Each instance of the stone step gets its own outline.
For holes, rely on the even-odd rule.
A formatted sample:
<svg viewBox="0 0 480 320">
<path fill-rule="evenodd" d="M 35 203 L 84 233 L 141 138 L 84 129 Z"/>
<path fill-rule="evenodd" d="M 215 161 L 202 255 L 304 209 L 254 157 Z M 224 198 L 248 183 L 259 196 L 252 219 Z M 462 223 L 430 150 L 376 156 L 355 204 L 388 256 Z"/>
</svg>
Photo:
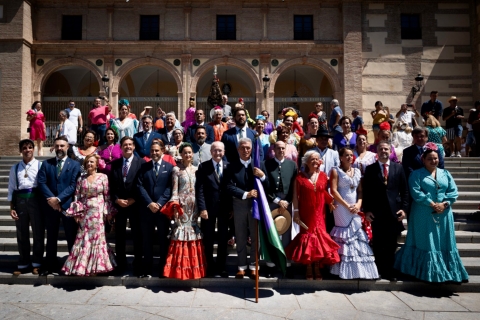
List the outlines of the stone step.
<svg viewBox="0 0 480 320">
<path fill-rule="evenodd" d="M 455 231 L 455 235 L 456 241 L 457 244 L 462 243 L 480 243 L 480 231 L 468 231 L 458 230 L 460 231 Z M 404 230 L 398 238 L 398 242 L 400 243 L 404 243 L 406 238 L 407 232 L 407 230 Z"/>
<path fill-rule="evenodd" d="M 480 164 L 478 167 L 474 167 L 470 166 L 466 167 L 462 166 L 463 167 L 457 166 L 448 168 L 447 170 L 453 175 L 454 173 L 461 172 L 473 172 L 475 173 L 480 171 Z"/>
<path fill-rule="evenodd" d="M 468 184 L 458 184 L 457 182 L 457 188 L 459 192 L 459 193 L 466 192 L 474 192 L 478 194 L 480 191 L 480 181 L 479 179 L 478 184 L 466 185 Z"/>
<path fill-rule="evenodd" d="M 464 170 L 460 171 L 462 172 L 451 172 L 451 174 L 455 181 L 458 178 L 464 178 L 479 179 L 480 177 L 480 170 L 477 170 L 477 172 L 468 172 Z"/>
<path fill-rule="evenodd" d="M 453 204 L 452 208 L 454 212 L 459 209 L 464 210 L 471 210 L 471 212 L 475 212 L 478 211 L 478 207 L 480 203 L 480 201 L 478 197 L 477 196 L 477 200 L 461 200 L 457 201 Z"/>
</svg>

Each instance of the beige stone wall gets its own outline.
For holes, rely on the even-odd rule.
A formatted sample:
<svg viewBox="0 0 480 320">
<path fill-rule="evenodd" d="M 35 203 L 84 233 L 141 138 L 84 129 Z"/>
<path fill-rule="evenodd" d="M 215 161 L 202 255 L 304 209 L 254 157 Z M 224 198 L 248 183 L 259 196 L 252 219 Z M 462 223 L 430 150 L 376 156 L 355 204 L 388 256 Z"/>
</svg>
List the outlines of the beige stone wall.
<svg viewBox="0 0 480 320">
<path fill-rule="evenodd" d="M 439 98 L 446 108 L 448 97 L 454 95 L 460 98 L 459 105 L 467 111 L 473 103 L 472 80 L 471 10 L 469 1 L 460 1 L 439 3 L 434 1 L 418 3 L 413 6 L 405 2 L 400 4 L 388 2 L 380 3 L 364 3 L 363 8 L 363 66 L 362 78 L 364 118 L 368 124 L 372 122 L 370 111 L 374 109 L 374 104 L 378 99 L 388 106 L 395 114 L 402 103 L 407 102 L 415 104 L 419 110 L 423 102 L 429 99 L 429 92 L 435 90 L 439 91 Z M 400 13 L 420 14 L 422 27 L 422 40 L 402 40 L 400 32 Z M 424 85 L 421 91 L 413 97 L 410 93 L 412 87 L 415 83 L 414 78 L 420 72 L 424 77 Z"/>
</svg>

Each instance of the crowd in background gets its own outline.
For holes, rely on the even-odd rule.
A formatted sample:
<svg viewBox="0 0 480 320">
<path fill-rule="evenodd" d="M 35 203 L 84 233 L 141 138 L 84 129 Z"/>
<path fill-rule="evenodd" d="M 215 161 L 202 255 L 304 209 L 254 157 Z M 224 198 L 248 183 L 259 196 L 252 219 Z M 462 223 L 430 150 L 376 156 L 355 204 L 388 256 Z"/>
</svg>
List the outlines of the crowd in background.
<svg viewBox="0 0 480 320">
<path fill-rule="evenodd" d="M 305 264 L 305 278 L 322 280 L 325 270 L 343 279 L 396 279 L 398 272 L 429 282 L 461 282 L 469 280 L 456 248 L 451 206 L 458 197 L 456 185 L 449 172 L 444 169 L 444 157 L 461 157 L 464 114 L 455 96 L 450 97 L 445 109 L 434 90 L 419 112 L 412 105 L 402 104 L 395 115 L 378 100 L 371 113 L 374 142 L 369 144 L 369 130 L 356 109 L 347 117 L 335 98 L 330 103 L 331 112 L 328 118 L 320 101 L 304 119 L 298 108 L 289 107 L 279 111 L 277 121 L 273 123 L 267 110 L 251 117 L 241 98 L 233 108 L 228 103 L 228 97 L 223 95 L 221 104 L 211 109 L 209 123 L 204 110 L 197 108 L 192 97 L 182 123 L 178 121 L 174 112 L 165 113 L 148 107 L 137 117 L 131 111 L 129 101 L 123 98 L 118 104 L 118 117 L 114 116 L 110 104 L 103 106 L 101 97 L 97 98 L 87 120 L 89 129 L 81 133 L 84 122 L 73 101 L 59 113 L 60 127 L 53 147 L 56 157 L 39 164 L 33 155 L 36 141 L 39 155 L 45 135 L 44 119 L 40 102 L 35 102 L 27 117 L 30 122 L 30 139 L 23 140 L 18 144 L 24 160 L 11 168 L 9 186 L 12 218 L 16 220 L 20 257 L 17 274 L 25 273 L 31 266 L 34 274 L 46 274 L 58 271 L 57 262 L 58 224 L 62 219 L 68 244 L 69 257 L 61 269 L 65 274 L 92 275 L 114 271 L 122 274 L 128 267 L 126 255 L 127 219 L 130 225 L 134 250 L 133 273 L 141 278 L 153 275 L 153 243 L 158 244 L 160 261 L 158 276 L 184 279 L 196 279 L 207 276 L 229 277 L 226 268 L 227 245 L 235 245 L 238 257 L 237 278 L 256 277 L 253 253 L 248 260 L 248 248 L 260 246 L 251 213 L 252 200 L 260 195 L 254 185 L 256 178 L 263 187 L 288 261 L 285 276 L 294 278 L 291 262 Z M 480 101 L 476 102 L 468 117 L 464 156 L 478 155 Z M 409 230 L 405 244 L 397 253 L 397 236 L 404 229 L 403 220 L 409 218 Z M 112 226 L 115 231 L 115 256 L 105 240 L 105 234 Z M 267 261 L 264 275 L 271 278 L 277 271 L 274 261 Z M 34 232 L 33 259 L 30 259 L 29 222 Z M 46 258 L 43 262 L 43 232 L 47 229 Z M 77 144 L 77 133 L 82 134 L 83 143 Z M 216 260 L 213 253 L 214 242 L 218 243 Z M 446 122 L 445 129 L 439 124 L 440 117 Z M 255 158 L 261 159 L 260 165 L 252 165 Z"/>
</svg>

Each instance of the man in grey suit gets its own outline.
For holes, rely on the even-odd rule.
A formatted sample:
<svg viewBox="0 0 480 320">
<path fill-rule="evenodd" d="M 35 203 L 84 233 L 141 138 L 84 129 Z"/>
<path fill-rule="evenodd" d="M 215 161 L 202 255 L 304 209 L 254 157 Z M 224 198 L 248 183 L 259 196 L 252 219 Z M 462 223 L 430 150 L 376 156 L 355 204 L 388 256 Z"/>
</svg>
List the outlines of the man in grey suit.
<svg viewBox="0 0 480 320">
<path fill-rule="evenodd" d="M 264 162 L 266 171 L 265 173 L 269 182 L 269 187 L 266 191 L 267 196 L 271 210 L 279 209 L 280 211 L 287 210 L 291 216 L 292 212 L 292 203 L 296 177 L 297 173 L 297 166 L 295 162 L 284 158 L 286 146 L 283 141 L 277 141 L 274 146 L 275 157 L 267 160 Z M 291 242 L 291 224 L 288 229 L 281 237 L 282 244 L 284 248 Z M 272 278 L 275 271 L 275 264 L 271 262 L 267 262 L 266 278 Z M 293 273 L 290 262 L 287 262 L 287 278 L 293 278 Z"/>
<path fill-rule="evenodd" d="M 192 141 L 192 149 L 194 153 L 193 156 L 193 165 L 198 166 L 199 164 L 212 158 L 210 150 L 211 148 L 211 144 L 206 143 L 206 136 L 207 138 L 206 128 L 203 126 L 198 126 L 195 133 L 195 140 L 197 141 Z"/>
</svg>

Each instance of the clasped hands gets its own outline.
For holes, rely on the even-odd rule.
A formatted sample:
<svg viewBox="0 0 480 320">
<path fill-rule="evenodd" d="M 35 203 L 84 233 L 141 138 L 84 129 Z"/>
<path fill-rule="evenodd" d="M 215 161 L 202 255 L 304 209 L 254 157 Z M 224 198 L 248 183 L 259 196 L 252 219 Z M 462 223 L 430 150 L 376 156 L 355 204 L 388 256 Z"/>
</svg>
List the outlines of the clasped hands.
<svg viewBox="0 0 480 320">
<path fill-rule="evenodd" d="M 444 201 L 443 203 L 436 203 L 432 202 L 430 205 L 435 211 L 437 213 L 444 213 L 442 212 L 446 209 L 445 205 Z"/>
<path fill-rule="evenodd" d="M 48 199 L 47 197 L 47 202 L 53 209 L 57 211 L 61 211 L 62 209 L 59 200 L 55 197 L 49 197 Z"/>
<path fill-rule="evenodd" d="M 353 214 L 357 214 L 360 210 L 360 205 L 358 204 L 351 204 L 348 206 L 348 210 Z"/>
</svg>

